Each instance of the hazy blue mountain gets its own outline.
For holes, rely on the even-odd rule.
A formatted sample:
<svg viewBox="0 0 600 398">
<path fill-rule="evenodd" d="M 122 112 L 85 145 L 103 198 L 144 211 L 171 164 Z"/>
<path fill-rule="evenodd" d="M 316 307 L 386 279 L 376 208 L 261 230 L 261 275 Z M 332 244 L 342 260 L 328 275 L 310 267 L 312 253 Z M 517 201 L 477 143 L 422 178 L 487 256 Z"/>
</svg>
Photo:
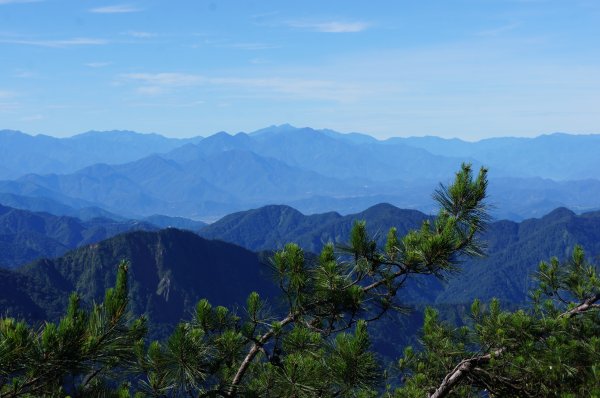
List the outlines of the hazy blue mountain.
<svg viewBox="0 0 600 398">
<path fill-rule="evenodd" d="M 398 228 L 399 233 L 405 233 L 410 229 L 418 226 L 428 217 L 420 212 L 413 210 L 403 210 L 388 204 L 379 204 L 362 212 L 345 216 L 333 212 L 321 214 L 305 215 L 288 206 L 267 206 L 257 209 L 231 214 L 207 226 L 199 231 L 199 235 L 213 239 L 219 239 L 240 245 L 254 251 L 280 249 L 287 243 L 292 242 L 297 243 L 306 250 L 317 253 L 322 249 L 323 245 L 329 242 L 340 244 L 347 242 L 350 230 L 355 221 L 368 220 L 368 227 L 371 233 L 379 237 L 382 244 L 390 227 L 394 226 Z"/>
<path fill-rule="evenodd" d="M 78 218 L 84 221 L 96 218 L 106 218 L 116 220 L 125 220 L 124 217 L 95 206 L 76 208 L 45 197 L 33 197 L 25 196 L 9 193 L 0 193 L 0 204 L 15 208 L 37 212 L 45 212 L 56 215 L 63 215 Z"/>
<path fill-rule="evenodd" d="M 41 317 L 29 320 L 56 319 L 65 309 L 69 291 L 78 291 L 86 303 L 101 300 L 106 288 L 113 286 L 118 262 L 123 259 L 131 261 L 130 274 L 131 309 L 134 314 L 147 314 L 155 331 L 162 324 L 172 325 L 182 319 L 189 318 L 195 304 L 202 298 L 208 298 L 213 305 L 225 305 L 231 307 L 236 303 L 243 304 L 249 293 L 254 290 L 259 291 L 266 298 L 272 298 L 275 288 L 270 279 L 270 272 L 262 257 L 241 247 L 218 241 L 209 241 L 189 232 L 171 229 L 155 232 L 139 231 L 124 234 L 71 251 L 59 258 L 51 260 L 40 260 L 6 274 L 18 284 L 16 292 L 10 292 L 0 289 L 0 302 L 15 310 L 11 315 L 21 315 L 23 310 L 35 315 L 42 311 Z"/>
<path fill-rule="evenodd" d="M 194 231 L 198 231 L 206 226 L 207 224 L 203 222 L 180 217 L 173 217 L 162 215 L 152 215 L 145 218 L 142 220 L 162 228 L 174 228 L 187 230 Z"/>
<path fill-rule="evenodd" d="M 219 304 L 231 305 L 216 287 L 236 290 L 235 300 L 239 302 L 253 288 L 271 295 L 275 290 L 268 280 L 268 268 L 257 265 L 264 261 L 256 255 L 229 243 L 202 239 L 191 233 L 168 229 L 160 232 L 132 232 L 77 249 L 55 260 L 41 260 L 18 270 L 18 277 L 3 271 L 4 278 L 15 282 L 9 291 L 14 300 L 0 288 L 0 303 L 23 313 L 53 316 L 59 313 L 66 298 L 66 291 L 81 289 L 89 300 L 101 294 L 102 290 L 112 283 L 115 263 L 122 258 L 130 258 L 134 265 L 135 288 L 131 292 L 136 296 L 135 312 L 150 312 L 160 322 L 172 323 L 185 313 L 174 308 L 189 308 L 199 295 L 209 296 Z M 600 254 L 600 211 L 578 215 L 564 208 L 559 208 L 539 219 L 529 219 L 522 222 L 500 221 L 491 223 L 481 239 L 487 243 L 488 258 L 464 260 L 462 273 L 449 276 L 446 285 L 432 278 L 410 279 L 402 293 L 404 303 L 464 306 L 477 297 L 487 300 L 495 296 L 506 302 L 523 302 L 531 285 L 531 276 L 540 261 L 555 256 L 566 259 L 575 244 L 582 244 L 592 259 Z M 296 241 L 308 251 L 318 252 L 327 241 L 345 244 L 354 220 L 366 220 L 370 229 L 382 244 L 389 226 L 397 226 L 400 235 L 413 228 L 417 228 L 428 216 L 420 212 L 399 209 L 387 204 L 381 204 L 347 217 L 333 213 L 305 216 L 288 206 L 272 206 L 230 215 L 200 231 L 203 236 L 241 244 L 253 250 L 281 247 L 286 242 Z M 226 275 L 239 278 L 227 285 Z M 175 312 L 160 316 L 162 310 Z M 165 294 L 167 284 L 172 290 Z"/>
<path fill-rule="evenodd" d="M 347 133 L 342 133 L 329 129 L 319 129 L 314 131 L 316 131 L 327 136 L 353 143 L 358 144 L 373 143 L 378 141 L 377 139 L 369 135 L 355 132 Z M 272 135 L 276 136 L 280 134 L 287 134 L 299 129 L 289 124 L 283 124 L 281 125 L 274 125 L 249 133 L 250 136 L 259 136 Z"/>
<path fill-rule="evenodd" d="M 226 242 L 204 239 L 190 232 L 168 229 L 157 232 L 131 232 L 71 251 L 53 260 L 39 260 L 13 271 L 0 269 L 0 305 L 11 315 L 22 316 L 31 321 L 56 318 L 64 309 L 69 291 L 79 290 L 87 303 L 99 299 L 105 288 L 113 283 L 117 262 L 124 258 L 132 260 L 131 284 L 132 312 L 148 314 L 153 335 L 161 335 L 180 319 L 189 318 L 192 307 L 199 298 L 208 297 L 214 305 L 234 306 L 242 302 L 250 291 L 257 290 L 267 297 L 273 308 L 278 309 L 277 290 L 272 281 L 266 257 Z M 479 297 L 486 301 L 496 296 L 506 304 L 523 302 L 531 285 L 531 276 L 540 260 L 548 259 L 552 256 L 567 257 L 575 243 L 583 244 L 589 256 L 595 259 L 600 252 L 600 211 L 578 215 L 564 208 L 559 208 L 544 217 L 521 222 L 501 221 L 491 223 L 482 239 L 487 242 L 489 258 L 466 260 L 462 265 L 463 272 L 449 276 L 446 284 L 432 278 L 410 278 L 400 293 L 401 301 L 420 309 L 410 317 L 394 315 L 378 324 L 373 331 L 377 349 L 389 354 L 416 332 L 416 325 L 421 325 L 420 312 L 425 304 L 431 304 L 443 310 L 446 317 L 463 318 L 472 299 Z M 354 219 L 364 219 L 382 242 L 388 226 L 397 226 L 400 234 L 417 227 L 427 216 L 416 211 L 401 210 L 387 204 L 381 204 L 351 216 L 344 216 L 334 213 L 305 216 L 288 206 L 271 206 L 228 216 L 214 225 L 205 227 L 207 235 L 240 242 L 255 247 L 277 246 L 287 241 L 296 241 L 307 249 L 317 251 L 326 241 L 345 242 Z M 398 322 L 405 326 L 398 329 Z"/>
<path fill-rule="evenodd" d="M 464 272 L 449 278 L 445 286 L 436 281 L 423 279 L 408 285 L 405 294 L 407 302 L 426 302 L 440 304 L 453 304 L 467 303 L 478 297 L 487 300 L 495 296 L 505 301 L 518 302 L 526 301 L 526 294 L 531 285 L 531 276 L 541 260 L 547 260 L 554 256 L 566 259 L 575 244 L 582 244 L 590 256 L 596 258 L 600 253 L 600 212 L 591 212 L 578 215 L 565 208 L 559 208 L 541 218 L 529 219 L 522 222 L 502 221 L 492 222 L 481 239 L 487 244 L 488 257 L 481 259 L 469 259 L 463 264 Z M 278 249 L 288 242 L 296 242 L 306 250 L 318 253 L 326 242 L 341 244 L 347 242 L 352 224 L 356 220 L 365 220 L 372 234 L 383 244 L 388 229 L 393 226 L 397 227 L 400 236 L 411 229 L 418 228 L 428 216 L 417 211 L 400 209 L 388 204 L 379 204 L 359 213 L 343 216 L 336 213 L 329 213 L 306 216 L 289 206 L 270 206 L 229 215 L 198 232 L 203 236 L 218 239 L 241 245 L 252 250 Z"/>
<path fill-rule="evenodd" d="M 316 252 L 319 248 L 311 242 L 302 241 L 302 234 L 313 232 L 316 237 L 318 234 L 315 229 L 323 227 L 344 218 L 336 212 L 306 216 L 291 207 L 282 205 L 271 205 L 256 209 L 231 214 L 205 227 L 198 233 L 202 236 L 212 239 L 218 239 L 240 245 L 254 251 L 276 249 L 282 248 L 286 243 L 293 242 L 301 244 L 303 248 Z"/>
<path fill-rule="evenodd" d="M 21 195 L 48 197 L 61 202 L 79 203 L 86 206 L 97 206 L 132 217 L 142 215 L 161 214 L 192 217 L 218 215 L 260 204 L 290 200 L 317 195 L 342 195 L 347 192 L 360 193 L 362 189 L 344 181 L 320 175 L 314 172 L 289 166 L 285 163 L 275 159 L 263 157 L 246 150 L 230 150 L 179 162 L 156 155 L 120 165 L 97 164 L 67 175 L 28 175 L 13 181 L 0 182 L 0 191 Z"/>
<path fill-rule="evenodd" d="M 103 132 L 93 131 L 66 138 L 57 138 L 44 135 L 32 136 L 18 131 L 6 130 L 0 130 L 0 179 L 13 179 L 29 173 L 45 174 L 50 173 L 68 173 L 96 163 L 122 163 L 138 159 L 153 153 L 166 152 L 180 146 L 190 143 L 200 142 L 201 137 L 186 139 L 167 138 L 157 134 L 144 134 L 128 131 L 107 131 Z"/>
<path fill-rule="evenodd" d="M 436 137 L 425 137 L 395 138 L 385 141 L 389 144 L 403 144 L 426 150 L 432 154 L 477 159 L 493 169 L 501 171 L 505 176 L 520 177 L 538 177 L 562 180 L 600 179 L 600 159 L 597 155 L 600 150 L 600 135 L 573 135 L 561 133 L 554 133 L 531 138 L 521 138 L 511 137 L 486 139 L 475 142 L 467 142 L 456 139 L 448 140 Z"/>
<path fill-rule="evenodd" d="M 207 155 L 234 149 L 249 150 L 259 155 L 280 160 L 291 166 L 313 171 L 323 175 L 344 179 L 361 179 L 369 181 L 386 181 L 400 178 L 409 179 L 446 177 L 452 173 L 460 162 L 467 160 L 432 154 L 424 150 L 399 143 L 395 145 L 385 145 L 373 138 L 356 133 L 350 134 L 337 133 L 330 130 L 316 130 L 308 127 L 298 128 L 288 125 L 281 125 L 262 129 L 249 134 L 239 133 L 233 136 L 223 132 L 210 136 L 198 143 L 196 153 Z M 193 151 L 191 145 L 177 150 L 167 156 L 174 158 L 185 156 L 192 156 Z"/>
<path fill-rule="evenodd" d="M 590 259 L 597 259 L 600 254 L 600 212 L 592 212 L 579 215 L 565 208 L 559 208 L 540 218 L 529 219 L 519 223 L 508 221 L 502 221 L 491 224 L 484 238 L 488 244 L 489 257 L 467 263 L 468 270 L 450 279 L 445 290 L 441 292 L 435 302 L 446 303 L 464 302 L 477 296 L 485 300 L 498 297 L 506 301 L 522 302 L 527 299 L 526 292 L 532 287 L 530 276 L 536 271 L 540 260 L 549 260 L 553 255 L 563 260 L 569 257 L 575 244 L 582 245 Z"/>
<path fill-rule="evenodd" d="M 75 247 L 100 241 L 121 233 L 134 230 L 154 230 L 158 228 L 152 224 L 132 220 L 126 221 L 117 221 L 110 219 L 100 218 L 84 221 L 71 217 L 50 215 L 52 214 L 16 209 L 0 205 L 0 267 L 15 267 L 42 257 L 56 257 Z"/>
<path fill-rule="evenodd" d="M 489 202 L 494 205 L 493 212 L 498 219 L 505 218 L 515 220 L 520 220 L 533 217 L 540 217 L 558 207 L 567 207 L 579 213 L 600 208 L 600 180 L 593 179 L 565 181 L 554 181 L 549 179 L 535 178 L 490 178 L 489 189 Z"/>
<path fill-rule="evenodd" d="M 273 204 L 286 204 L 308 213 L 335 211 L 346 215 L 380 202 L 388 202 L 398 207 L 415 209 L 428 213 L 435 211 L 430 195 L 440 181 L 448 184 L 462 161 L 471 161 L 476 169 L 481 163 L 490 167 L 490 201 L 496 206 L 491 210 L 494 217 L 518 220 L 542 215 L 556 207 L 565 206 L 579 212 L 600 209 L 600 177 L 594 165 L 598 136 L 573 136 L 557 134 L 530 139 L 514 138 L 489 139 L 473 143 L 459 140 L 447 140 L 435 137 L 399 138 L 381 141 L 357 133 L 343 134 L 332 131 L 282 125 L 273 126 L 250 133 L 229 134 L 221 132 L 201 140 L 178 140 L 176 148 L 164 154 L 154 154 L 129 162 L 118 164 L 97 163 L 67 174 L 27 174 L 15 180 L 0 181 L 0 193 L 32 198 L 43 198 L 75 209 L 98 208 L 130 218 L 141 218 L 154 214 L 212 221 L 232 212 Z M 107 140 L 111 137 L 120 144 L 137 141 L 139 134 L 122 133 L 90 133 L 74 137 L 72 141 Z M 149 136 L 148 141 L 160 143 L 165 141 L 158 136 Z M 569 174 L 578 180 L 556 181 Z M 593 166 L 586 171 L 581 169 L 588 164 Z M 63 138 L 61 145 L 72 142 Z"/>
</svg>

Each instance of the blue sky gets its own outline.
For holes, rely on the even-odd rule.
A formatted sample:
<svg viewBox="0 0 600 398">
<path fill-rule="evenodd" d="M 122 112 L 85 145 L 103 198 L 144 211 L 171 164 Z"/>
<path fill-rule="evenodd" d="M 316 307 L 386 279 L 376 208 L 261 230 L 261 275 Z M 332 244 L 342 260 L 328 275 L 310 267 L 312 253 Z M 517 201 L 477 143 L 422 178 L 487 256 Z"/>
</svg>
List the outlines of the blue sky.
<svg viewBox="0 0 600 398">
<path fill-rule="evenodd" d="M 18 129 L 28 133 L 67 136 L 89 130 L 126 129 L 178 137 L 253 130 L 273 124 L 289 123 L 299 126 L 363 132 L 379 137 L 434 135 L 472 140 L 495 136 L 533 136 L 549 132 L 600 133 L 600 0 L 472 0 L 374 1 L 162 0 L 116 1 L 0 0 L 0 128 Z"/>
</svg>

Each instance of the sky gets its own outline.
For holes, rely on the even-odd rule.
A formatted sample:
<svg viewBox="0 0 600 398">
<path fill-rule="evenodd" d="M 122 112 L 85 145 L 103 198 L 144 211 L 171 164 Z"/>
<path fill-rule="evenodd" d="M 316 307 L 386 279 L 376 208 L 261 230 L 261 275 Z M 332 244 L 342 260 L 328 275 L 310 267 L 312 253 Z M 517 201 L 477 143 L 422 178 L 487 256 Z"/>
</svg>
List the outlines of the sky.
<svg viewBox="0 0 600 398">
<path fill-rule="evenodd" d="M 279 123 L 364 133 L 378 137 L 434 135 L 472 140 L 501 136 L 535 136 L 551 132 L 600 133 L 600 0 L 373 0 L 369 1 L 333 0 L 272 1 L 268 0 L 133 0 L 128 2 L 85 0 L 0 0 L 0 128 L 64 137 L 90 130 L 127 130 L 154 132 L 172 137 L 207 136 L 218 131 L 247 132 Z"/>
</svg>

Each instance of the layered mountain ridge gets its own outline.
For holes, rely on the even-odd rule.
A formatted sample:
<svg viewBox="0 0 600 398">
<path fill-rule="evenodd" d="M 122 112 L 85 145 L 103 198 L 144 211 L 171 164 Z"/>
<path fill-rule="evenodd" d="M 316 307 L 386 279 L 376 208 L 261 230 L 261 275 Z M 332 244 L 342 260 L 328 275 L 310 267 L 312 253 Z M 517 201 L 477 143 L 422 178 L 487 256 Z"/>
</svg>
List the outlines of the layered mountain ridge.
<svg viewBox="0 0 600 398">
<path fill-rule="evenodd" d="M 393 138 L 382 141 L 360 133 L 343 134 L 330 130 L 319 130 L 282 125 L 273 126 L 250 133 L 229 134 L 221 132 L 205 138 L 175 139 L 129 132 L 94 132 L 63 139 L 12 132 L 0 132 L 2 158 L 0 170 L 21 170 L 21 176 L 0 181 L 0 199 L 10 196 L 14 207 L 76 214 L 82 209 L 97 209 L 126 218 L 141 218 L 155 214 L 209 221 L 214 221 L 227 214 L 271 204 L 286 204 L 308 213 L 336 212 L 348 214 L 382 202 L 430 213 L 435 209 L 430 195 L 439 182 L 448 183 L 462 162 L 470 162 L 476 168 L 482 165 L 490 168 L 490 201 L 495 205 L 492 211 L 495 217 L 519 220 L 535 216 L 539 217 L 557 207 L 563 206 L 582 212 L 600 208 L 600 164 L 596 155 L 600 150 L 600 136 L 555 134 L 529 138 L 499 138 L 470 142 L 432 137 Z M 48 201 L 48 210 L 42 207 L 41 200 Z"/>
</svg>

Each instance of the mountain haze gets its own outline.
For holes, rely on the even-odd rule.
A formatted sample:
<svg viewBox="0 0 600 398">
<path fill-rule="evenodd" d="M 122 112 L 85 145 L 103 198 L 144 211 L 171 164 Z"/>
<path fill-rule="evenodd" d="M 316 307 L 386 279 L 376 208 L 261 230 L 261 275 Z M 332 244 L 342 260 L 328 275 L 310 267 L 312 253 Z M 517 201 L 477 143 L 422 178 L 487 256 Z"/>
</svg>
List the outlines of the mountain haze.
<svg viewBox="0 0 600 398">
<path fill-rule="evenodd" d="M 490 196 L 493 217 L 517 220 L 541 216 L 555 208 L 563 206 L 581 212 L 600 209 L 600 175 L 596 153 L 600 152 L 600 139 L 594 135 L 583 136 L 555 134 L 533 138 L 501 138 L 469 142 L 431 137 L 394 138 L 382 141 L 360 133 L 343 134 L 334 131 L 279 125 L 248 133 L 229 134 L 221 132 L 205 138 L 179 140 L 127 132 L 87 133 L 67 139 L 53 139 L 43 136 L 29 137 L 50 142 L 45 154 L 39 155 L 41 163 L 50 158 L 67 163 L 74 169 L 79 163 L 68 157 L 79 156 L 76 143 L 85 142 L 95 147 L 95 155 L 85 155 L 90 149 L 81 149 L 81 156 L 90 162 L 102 158 L 99 162 L 66 172 L 59 167 L 43 167 L 44 171 L 0 181 L 0 197 L 22 198 L 26 204 L 11 202 L 12 206 L 30 208 L 35 200 L 46 200 L 47 209 L 38 201 L 34 210 L 59 211 L 61 206 L 70 207 L 72 216 L 82 209 L 95 209 L 126 218 L 142 218 L 156 214 L 207 221 L 213 221 L 227 214 L 271 204 L 286 204 L 307 213 L 335 212 L 349 214 L 382 202 L 429 213 L 435 210 L 430 194 L 440 182 L 448 183 L 462 162 L 471 162 L 475 168 L 484 165 L 490 168 Z M 38 156 L 34 144 L 29 152 L 22 147 L 12 150 L 20 156 Z M 140 146 L 128 159 L 118 157 L 128 145 Z M 11 156 L 0 162 L 2 168 L 12 168 Z M 23 138 L 21 132 L 4 135 Z M 69 146 L 69 155 L 65 155 L 64 146 Z"/>
<path fill-rule="evenodd" d="M 57 138 L 41 134 L 33 136 L 15 130 L 0 130 L 0 179 L 13 179 L 29 173 L 45 174 L 50 173 L 68 173 L 96 163 L 121 163 L 138 159 L 153 153 L 164 152 L 187 143 L 200 141 L 201 137 L 186 139 L 179 139 L 167 138 L 157 134 L 142 134 L 130 131 L 92 131 L 66 138 Z"/>
<path fill-rule="evenodd" d="M 121 233 L 134 230 L 154 230 L 159 229 L 151 223 L 132 220 L 124 221 L 118 221 L 102 218 L 96 218 L 86 221 L 82 221 L 76 218 L 63 216 L 55 216 L 48 213 L 34 212 L 12 208 L 0 205 L 0 266 L 9 268 L 24 264 L 43 257 L 57 257 L 69 250 L 84 245 L 97 242 Z"/>
<path fill-rule="evenodd" d="M 486 300 L 496 297 L 506 302 L 520 303 L 526 301 L 532 275 L 540 261 L 556 256 L 560 259 L 567 259 L 576 244 L 583 245 L 590 257 L 595 258 L 600 255 L 600 212 L 592 212 L 579 215 L 565 208 L 558 208 L 542 217 L 516 222 L 504 220 L 490 223 L 481 239 L 487 246 L 486 258 L 465 259 L 462 265 L 464 272 L 449 277 L 446 284 L 441 284 L 434 280 L 420 280 L 418 285 L 408 285 L 404 292 L 409 302 L 441 305 L 470 303 L 475 298 Z M 318 253 L 325 243 L 331 242 L 342 245 L 348 241 L 351 227 L 355 221 L 364 220 L 380 245 L 384 243 L 388 229 L 392 226 L 398 228 L 398 235 L 402 236 L 411 229 L 419 228 L 422 222 L 430 217 L 417 211 L 400 209 L 388 204 L 379 204 L 359 213 L 343 216 L 336 213 L 329 213 L 306 216 L 289 206 L 268 206 L 253 210 L 231 214 L 199 231 L 202 236 L 238 244 L 252 250 L 278 249 L 288 242 L 296 242 L 306 250 Z"/>
</svg>

